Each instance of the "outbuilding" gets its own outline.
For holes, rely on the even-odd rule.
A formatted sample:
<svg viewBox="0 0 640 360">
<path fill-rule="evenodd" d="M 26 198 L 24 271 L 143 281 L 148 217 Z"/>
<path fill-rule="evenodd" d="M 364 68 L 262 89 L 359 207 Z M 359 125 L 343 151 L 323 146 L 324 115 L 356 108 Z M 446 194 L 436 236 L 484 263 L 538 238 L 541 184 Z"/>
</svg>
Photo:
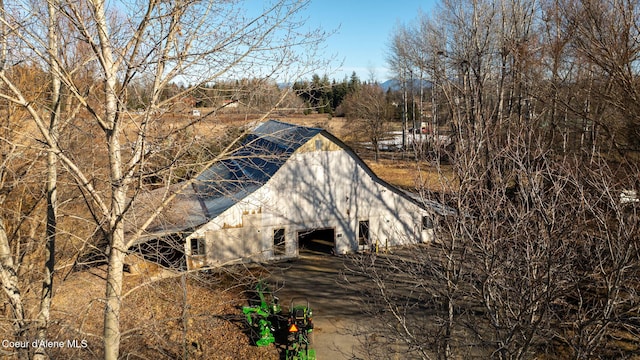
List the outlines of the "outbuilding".
<svg viewBox="0 0 640 360">
<path fill-rule="evenodd" d="M 329 253 L 344 254 L 416 243 L 429 242 L 433 239 L 433 220 L 438 210 L 412 195 L 392 186 L 381 179 L 344 143 L 322 128 L 306 127 L 270 120 L 257 126 L 241 140 L 237 149 L 205 171 L 175 199 L 168 216 L 151 228 L 148 238 L 179 237 L 183 245 L 187 268 L 192 269 L 212 267 L 239 262 L 262 262 L 297 257 L 302 247 L 320 247 Z"/>
</svg>

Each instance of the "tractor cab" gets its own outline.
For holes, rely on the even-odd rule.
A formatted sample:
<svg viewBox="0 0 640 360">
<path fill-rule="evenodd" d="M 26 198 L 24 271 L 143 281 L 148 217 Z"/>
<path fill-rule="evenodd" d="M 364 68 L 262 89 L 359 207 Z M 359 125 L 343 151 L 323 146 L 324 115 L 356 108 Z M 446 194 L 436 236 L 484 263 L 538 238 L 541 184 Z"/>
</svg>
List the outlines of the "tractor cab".
<svg viewBox="0 0 640 360">
<path fill-rule="evenodd" d="M 289 310 L 287 343 L 286 356 L 286 360 L 316 360 L 315 350 L 309 347 L 312 341 L 311 337 L 314 325 L 313 326 L 312 312 L 307 299 L 293 298 Z"/>
<path fill-rule="evenodd" d="M 296 303 L 296 301 L 300 301 L 300 299 L 293 298 L 291 304 L 290 308 L 289 325 L 289 332 L 305 331 L 308 332 L 312 331 L 313 329 L 312 311 L 306 298 L 303 303 Z"/>
</svg>

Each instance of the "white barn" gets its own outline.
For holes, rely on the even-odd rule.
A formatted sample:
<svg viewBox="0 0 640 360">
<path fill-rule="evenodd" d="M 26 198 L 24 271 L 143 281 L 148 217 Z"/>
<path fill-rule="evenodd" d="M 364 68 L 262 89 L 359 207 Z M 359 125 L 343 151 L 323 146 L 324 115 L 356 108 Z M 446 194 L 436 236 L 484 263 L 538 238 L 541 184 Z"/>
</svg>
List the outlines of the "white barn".
<svg viewBox="0 0 640 360">
<path fill-rule="evenodd" d="M 431 241 L 433 237 L 433 218 L 438 210 L 381 180 L 366 165 L 348 146 L 325 130 L 288 124 L 273 119 L 258 126 L 244 138 L 236 151 L 204 172 L 188 190 L 181 193 L 164 219 L 151 228 L 147 239 L 179 233 L 183 242 L 187 269 L 194 269 L 248 261 L 260 262 L 295 257 L 310 235 L 322 238 L 332 253 L 339 254 Z"/>
</svg>

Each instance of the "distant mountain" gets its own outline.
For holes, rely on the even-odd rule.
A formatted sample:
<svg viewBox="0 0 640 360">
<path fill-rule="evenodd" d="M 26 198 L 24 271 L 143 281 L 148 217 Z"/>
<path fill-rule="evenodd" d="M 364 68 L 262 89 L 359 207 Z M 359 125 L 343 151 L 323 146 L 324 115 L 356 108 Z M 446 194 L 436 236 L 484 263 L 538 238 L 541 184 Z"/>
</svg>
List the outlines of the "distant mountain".
<svg viewBox="0 0 640 360">
<path fill-rule="evenodd" d="M 401 86 L 400 82 L 396 79 L 390 79 L 380 84 L 381 87 L 385 92 L 389 90 L 390 89 L 393 91 L 398 90 L 402 87 Z"/>
<path fill-rule="evenodd" d="M 402 83 L 397 79 L 390 79 L 380 84 L 381 88 L 386 92 L 390 89 L 393 91 L 397 91 L 402 90 Z M 421 81 L 420 79 L 414 79 L 413 84 L 416 89 L 420 87 Z M 431 82 L 426 80 L 422 80 L 423 87 L 428 88 L 431 86 Z M 408 81 L 407 84 L 408 89 L 410 88 L 410 84 Z"/>
</svg>

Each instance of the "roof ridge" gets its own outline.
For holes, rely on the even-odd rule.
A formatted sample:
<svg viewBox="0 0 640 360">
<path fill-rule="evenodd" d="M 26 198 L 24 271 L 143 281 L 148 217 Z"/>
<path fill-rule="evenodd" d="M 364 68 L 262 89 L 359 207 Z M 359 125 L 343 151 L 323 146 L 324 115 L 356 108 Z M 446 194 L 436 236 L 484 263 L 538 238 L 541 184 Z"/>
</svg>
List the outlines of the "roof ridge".
<svg viewBox="0 0 640 360">
<path fill-rule="evenodd" d="M 291 127 L 301 128 L 305 129 L 314 130 L 326 131 L 326 130 L 320 127 L 312 126 L 307 126 L 293 123 L 285 122 L 281 120 L 277 119 L 269 119 L 259 124 L 254 130 L 265 124 L 269 122 L 273 122 L 277 123 Z"/>
</svg>

